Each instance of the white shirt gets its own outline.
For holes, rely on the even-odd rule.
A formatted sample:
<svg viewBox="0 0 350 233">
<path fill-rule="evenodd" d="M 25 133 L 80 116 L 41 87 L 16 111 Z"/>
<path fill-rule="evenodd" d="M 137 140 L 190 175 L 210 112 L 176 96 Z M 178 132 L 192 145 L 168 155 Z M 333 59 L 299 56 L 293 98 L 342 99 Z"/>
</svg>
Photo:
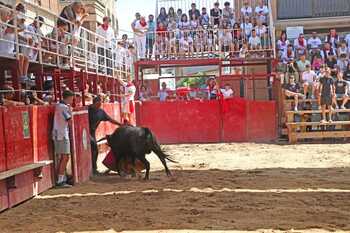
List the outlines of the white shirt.
<svg viewBox="0 0 350 233">
<path fill-rule="evenodd" d="M 261 40 L 260 37 L 256 36 L 255 37 L 251 36 L 249 39 L 249 44 L 255 47 L 261 44 Z"/>
<path fill-rule="evenodd" d="M 310 72 L 308 71 L 304 71 L 302 75 L 302 80 L 306 83 L 312 83 L 314 82 L 314 78 L 316 78 L 316 74 L 315 72 L 311 70 Z"/>
<path fill-rule="evenodd" d="M 146 36 L 148 29 L 147 23 L 145 26 L 142 26 L 140 22 L 140 21 L 137 21 L 135 25 L 135 30 L 139 30 L 133 34 L 135 34 L 135 37 L 141 38 Z"/>
<path fill-rule="evenodd" d="M 255 8 L 255 12 L 258 16 L 258 20 L 259 18 L 262 22 L 266 22 L 266 16 L 269 12 L 268 8 L 265 4 L 263 7 L 258 6 Z"/>
<path fill-rule="evenodd" d="M 221 89 L 221 93 L 222 93 L 225 99 L 233 96 L 234 93 L 232 89 L 231 88 L 227 90 L 225 89 Z"/>
<path fill-rule="evenodd" d="M 168 96 L 168 90 L 167 89 L 165 90 L 161 89 L 158 93 L 158 97 L 160 98 L 160 101 L 166 101 L 166 100 Z"/>
<path fill-rule="evenodd" d="M 249 7 L 246 7 L 245 6 L 241 8 L 241 14 L 244 16 L 248 16 L 252 15 L 253 9 L 252 11 L 252 7 L 248 6 Z"/>
<path fill-rule="evenodd" d="M 283 42 L 282 40 L 278 40 L 277 44 L 277 48 L 283 52 L 287 51 L 288 45 L 290 44 L 289 40 L 287 40 Z"/>
<path fill-rule="evenodd" d="M 345 38 L 345 40 L 349 49 L 350 49 L 350 34 L 347 34 Z"/>
<path fill-rule="evenodd" d="M 68 121 L 72 118 L 72 114 L 70 108 L 65 103 L 61 102 L 62 103 L 57 104 L 55 108 L 54 120 L 53 127 L 52 135 L 54 140 L 61 140 L 65 139 L 69 140 L 69 126 Z"/>
<path fill-rule="evenodd" d="M 241 29 L 245 31 L 246 36 L 250 36 L 251 32 L 252 28 L 253 30 L 253 25 L 250 23 L 242 23 L 241 25 Z"/>
<path fill-rule="evenodd" d="M 309 45 L 311 49 L 316 49 L 321 47 L 322 43 L 319 37 L 313 38 L 312 36 L 308 41 L 308 45 Z"/>
<path fill-rule="evenodd" d="M 107 30 L 104 30 L 101 25 L 96 29 L 96 33 L 101 37 L 98 37 L 97 43 L 99 46 L 100 47 L 111 48 L 113 47 L 111 42 L 114 38 L 115 40 L 115 34 L 113 29 L 110 25 Z"/>
</svg>

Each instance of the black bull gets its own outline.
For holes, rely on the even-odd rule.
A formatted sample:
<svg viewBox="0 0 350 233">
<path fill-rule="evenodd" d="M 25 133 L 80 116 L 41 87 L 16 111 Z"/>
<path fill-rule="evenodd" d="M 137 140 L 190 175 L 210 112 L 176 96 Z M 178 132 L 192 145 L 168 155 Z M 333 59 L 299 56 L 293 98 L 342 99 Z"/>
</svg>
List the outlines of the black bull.
<svg viewBox="0 0 350 233">
<path fill-rule="evenodd" d="M 152 151 L 156 154 L 162 163 L 165 169 L 167 176 L 171 176 L 171 173 L 166 164 L 166 160 L 176 163 L 177 162 L 169 158 L 169 156 L 164 153 L 151 130 L 147 128 L 130 126 L 122 126 L 116 130 L 112 135 L 108 135 L 104 138 L 99 140 L 100 141 L 106 139 L 108 144 L 111 148 L 114 155 L 118 157 L 114 161 L 118 161 L 116 165 L 117 171 L 120 176 L 122 161 L 130 161 L 135 168 L 136 160 L 138 160 L 143 163 L 143 164 L 146 169 L 145 180 L 149 179 L 150 163 L 146 158 L 146 154 L 150 154 Z"/>
</svg>

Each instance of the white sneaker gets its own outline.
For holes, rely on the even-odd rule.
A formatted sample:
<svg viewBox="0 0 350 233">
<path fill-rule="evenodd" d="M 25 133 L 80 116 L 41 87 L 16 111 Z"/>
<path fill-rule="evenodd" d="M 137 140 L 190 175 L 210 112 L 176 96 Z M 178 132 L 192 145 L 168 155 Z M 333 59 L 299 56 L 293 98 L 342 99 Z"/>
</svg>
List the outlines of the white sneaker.
<svg viewBox="0 0 350 233">
<path fill-rule="evenodd" d="M 339 107 L 340 106 L 336 105 L 336 109 L 339 109 Z"/>
<path fill-rule="evenodd" d="M 343 105 L 342 104 L 341 109 L 345 110 L 347 108 Z"/>
<path fill-rule="evenodd" d="M 298 107 L 294 107 L 294 111 L 298 111 Z"/>
</svg>

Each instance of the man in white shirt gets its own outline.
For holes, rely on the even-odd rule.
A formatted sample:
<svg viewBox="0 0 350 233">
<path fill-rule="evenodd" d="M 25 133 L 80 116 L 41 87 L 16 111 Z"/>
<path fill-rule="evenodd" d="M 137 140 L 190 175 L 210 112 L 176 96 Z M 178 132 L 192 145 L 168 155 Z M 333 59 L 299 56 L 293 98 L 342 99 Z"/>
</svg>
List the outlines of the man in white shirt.
<svg viewBox="0 0 350 233">
<path fill-rule="evenodd" d="M 251 6 L 249 6 L 249 2 L 250 1 L 246 0 L 244 1 L 244 5 L 241 9 L 241 18 L 244 19 L 247 17 L 248 17 L 252 16 L 253 11 Z"/>
<path fill-rule="evenodd" d="M 312 36 L 308 41 L 307 43 L 308 45 L 309 51 L 312 57 L 314 55 L 319 51 L 320 51 L 322 43 L 319 37 L 318 37 L 316 32 L 314 32 L 313 31 Z"/>
<path fill-rule="evenodd" d="M 242 30 L 243 30 L 246 36 L 249 37 L 251 34 L 251 30 L 252 32 L 253 26 L 251 22 L 250 24 L 250 19 L 249 17 L 245 17 L 244 23 L 240 23 L 242 24 L 240 25 Z"/>
<path fill-rule="evenodd" d="M 302 74 L 302 79 L 303 83 L 304 95 L 306 96 L 308 95 L 308 91 L 311 86 L 312 96 L 311 98 L 314 98 L 315 83 L 316 77 L 316 73 L 312 70 L 311 69 L 311 65 L 309 64 L 306 65 L 306 69 Z"/>
<path fill-rule="evenodd" d="M 139 21 L 136 22 L 134 30 L 135 42 L 137 50 L 138 58 L 141 59 L 145 59 L 146 51 L 146 39 L 148 28 L 147 21 L 146 23 L 145 17 L 141 17 Z"/>
<path fill-rule="evenodd" d="M 267 6 L 263 4 L 265 3 L 264 2 L 263 0 L 259 0 L 259 3 L 257 7 L 256 5 L 255 12 L 255 13 L 258 19 L 259 20 L 264 23 L 267 23 L 267 17 L 269 13 L 269 10 Z"/>
<path fill-rule="evenodd" d="M 103 18 L 103 24 L 100 25 L 96 30 L 96 34 L 98 35 L 97 40 L 98 51 L 99 57 L 99 72 L 105 73 L 105 67 L 103 66 L 107 65 L 107 74 L 109 75 L 113 75 L 112 72 L 112 50 L 113 46 L 112 41 L 114 41 L 115 37 L 115 33 L 113 29 L 110 25 L 111 19 L 107 16 Z"/>
<path fill-rule="evenodd" d="M 232 98 L 234 94 L 234 92 L 231 87 L 231 85 L 227 83 L 226 85 L 225 83 L 224 89 L 221 89 L 221 92 L 224 98 L 225 99 Z"/>
<path fill-rule="evenodd" d="M 254 50 L 259 49 L 261 45 L 261 40 L 259 36 L 257 36 L 256 31 L 254 28 L 252 31 L 252 35 L 249 39 L 249 44 L 251 49 Z"/>
</svg>

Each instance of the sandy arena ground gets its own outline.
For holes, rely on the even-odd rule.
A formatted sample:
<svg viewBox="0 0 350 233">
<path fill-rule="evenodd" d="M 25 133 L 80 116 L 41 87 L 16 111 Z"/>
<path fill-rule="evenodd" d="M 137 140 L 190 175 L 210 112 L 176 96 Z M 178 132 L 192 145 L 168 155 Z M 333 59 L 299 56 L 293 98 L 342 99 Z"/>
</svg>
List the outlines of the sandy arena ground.
<svg viewBox="0 0 350 233">
<path fill-rule="evenodd" d="M 151 181 L 146 182 L 135 179 L 122 179 L 115 175 L 97 177 L 85 184 L 69 189 L 53 189 L 17 207 L 0 214 L 0 233 L 17 232 L 29 233 L 54 232 L 74 232 L 113 233 L 122 231 L 131 232 L 179 232 L 183 233 L 203 231 L 214 232 L 305 232 L 350 231 L 350 144 L 306 145 L 232 144 L 211 144 L 209 145 L 191 145 L 165 146 L 166 150 L 180 163 L 170 165 L 175 178 L 167 178 L 157 158 L 152 155 L 148 156 L 152 166 Z"/>
</svg>

